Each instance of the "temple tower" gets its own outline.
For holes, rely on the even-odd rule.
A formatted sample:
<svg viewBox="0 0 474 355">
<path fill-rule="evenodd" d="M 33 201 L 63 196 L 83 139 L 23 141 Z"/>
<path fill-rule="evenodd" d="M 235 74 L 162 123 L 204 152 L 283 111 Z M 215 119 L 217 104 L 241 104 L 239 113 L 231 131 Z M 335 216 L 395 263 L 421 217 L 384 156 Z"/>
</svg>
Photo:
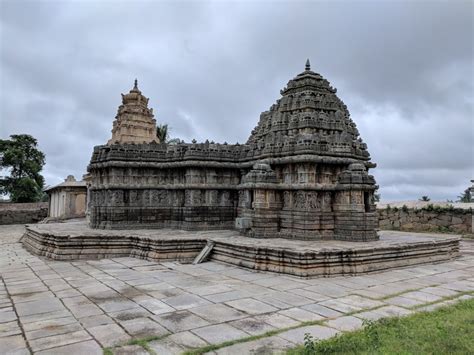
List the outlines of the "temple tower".
<svg viewBox="0 0 474 355">
<path fill-rule="evenodd" d="M 112 134 L 112 138 L 108 141 L 108 145 L 116 144 L 137 143 L 135 144 L 150 143 L 154 142 L 158 143 L 156 132 L 156 121 L 153 114 L 153 109 L 147 107 L 149 99 L 143 96 L 137 85 L 137 81 L 135 78 L 134 86 L 128 94 L 122 94 L 122 105 L 119 106 L 117 114 L 113 123 Z"/>
</svg>

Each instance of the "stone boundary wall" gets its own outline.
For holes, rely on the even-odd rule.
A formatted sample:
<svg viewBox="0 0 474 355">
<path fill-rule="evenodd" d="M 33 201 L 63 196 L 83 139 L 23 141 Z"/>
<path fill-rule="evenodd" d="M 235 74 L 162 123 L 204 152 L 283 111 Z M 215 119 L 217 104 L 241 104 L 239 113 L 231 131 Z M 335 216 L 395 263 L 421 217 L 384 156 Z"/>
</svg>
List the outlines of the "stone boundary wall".
<svg viewBox="0 0 474 355">
<path fill-rule="evenodd" d="M 405 206 L 397 207 L 386 206 L 385 208 L 378 208 L 377 212 L 379 224 L 379 228 L 383 230 L 395 230 L 415 232 L 440 232 L 464 234 L 470 233 L 474 233 L 474 213 L 472 208 L 458 208 L 442 206 L 434 206 L 429 204 L 422 208 L 409 208 Z"/>
<path fill-rule="evenodd" d="M 48 202 L 40 202 L 38 203 L 0 203 L 0 225 L 13 224 L 19 224 L 36 223 L 42 220 L 47 217 L 48 213 Z"/>
</svg>

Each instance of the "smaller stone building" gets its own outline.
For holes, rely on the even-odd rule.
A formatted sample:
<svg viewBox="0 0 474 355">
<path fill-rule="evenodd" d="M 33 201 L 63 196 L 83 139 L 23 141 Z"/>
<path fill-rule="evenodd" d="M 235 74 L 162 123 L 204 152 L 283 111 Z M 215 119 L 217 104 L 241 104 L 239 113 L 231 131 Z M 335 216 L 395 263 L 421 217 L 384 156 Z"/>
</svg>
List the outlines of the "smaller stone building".
<svg viewBox="0 0 474 355">
<path fill-rule="evenodd" d="M 62 219 L 76 218 L 85 217 L 86 205 L 87 187 L 85 181 L 78 181 L 70 174 L 63 183 L 52 187 L 46 190 L 49 196 L 49 211 L 48 216 L 49 218 Z"/>
</svg>

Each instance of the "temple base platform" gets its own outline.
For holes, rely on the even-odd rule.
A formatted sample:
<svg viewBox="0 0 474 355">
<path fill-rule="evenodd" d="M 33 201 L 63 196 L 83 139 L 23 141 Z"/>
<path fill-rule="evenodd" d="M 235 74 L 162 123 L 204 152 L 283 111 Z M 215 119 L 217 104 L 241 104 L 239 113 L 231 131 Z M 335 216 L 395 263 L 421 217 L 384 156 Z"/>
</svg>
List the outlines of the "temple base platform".
<svg viewBox="0 0 474 355">
<path fill-rule="evenodd" d="M 158 262 L 177 261 L 184 263 L 191 263 L 208 242 L 215 244 L 207 260 L 221 262 L 255 270 L 273 272 L 303 277 L 324 277 L 340 275 L 354 275 L 414 265 L 440 262 L 450 260 L 459 255 L 460 237 L 456 235 L 379 231 L 380 240 L 367 242 L 293 240 L 277 238 L 256 239 L 242 236 L 235 230 L 187 231 L 170 229 L 152 230 L 101 230 L 89 228 L 84 220 L 74 222 L 28 225 L 22 240 L 23 246 L 33 254 L 56 260 L 80 260 L 125 257 L 134 257 Z"/>
</svg>

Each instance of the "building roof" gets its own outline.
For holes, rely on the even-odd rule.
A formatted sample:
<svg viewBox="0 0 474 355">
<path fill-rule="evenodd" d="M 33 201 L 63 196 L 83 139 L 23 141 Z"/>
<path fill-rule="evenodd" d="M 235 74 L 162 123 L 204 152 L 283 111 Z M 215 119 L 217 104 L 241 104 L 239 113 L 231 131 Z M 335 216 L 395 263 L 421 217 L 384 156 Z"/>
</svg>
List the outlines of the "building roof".
<svg viewBox="0 0 474 355">
<path fill-rule="evenodd" d="M 58 189 L 65 188 L 83 188 L 81 187 L 87 188 L 87 186 L 86 182 L 82 180 L 80 181 L 76 181 L 75 177 L 73 175 L 69 175 L 65 180 L 65 181 L 57 185 L 48 188 L 43 191 L 47 191 L 46 192 Z"/>
</svg>

